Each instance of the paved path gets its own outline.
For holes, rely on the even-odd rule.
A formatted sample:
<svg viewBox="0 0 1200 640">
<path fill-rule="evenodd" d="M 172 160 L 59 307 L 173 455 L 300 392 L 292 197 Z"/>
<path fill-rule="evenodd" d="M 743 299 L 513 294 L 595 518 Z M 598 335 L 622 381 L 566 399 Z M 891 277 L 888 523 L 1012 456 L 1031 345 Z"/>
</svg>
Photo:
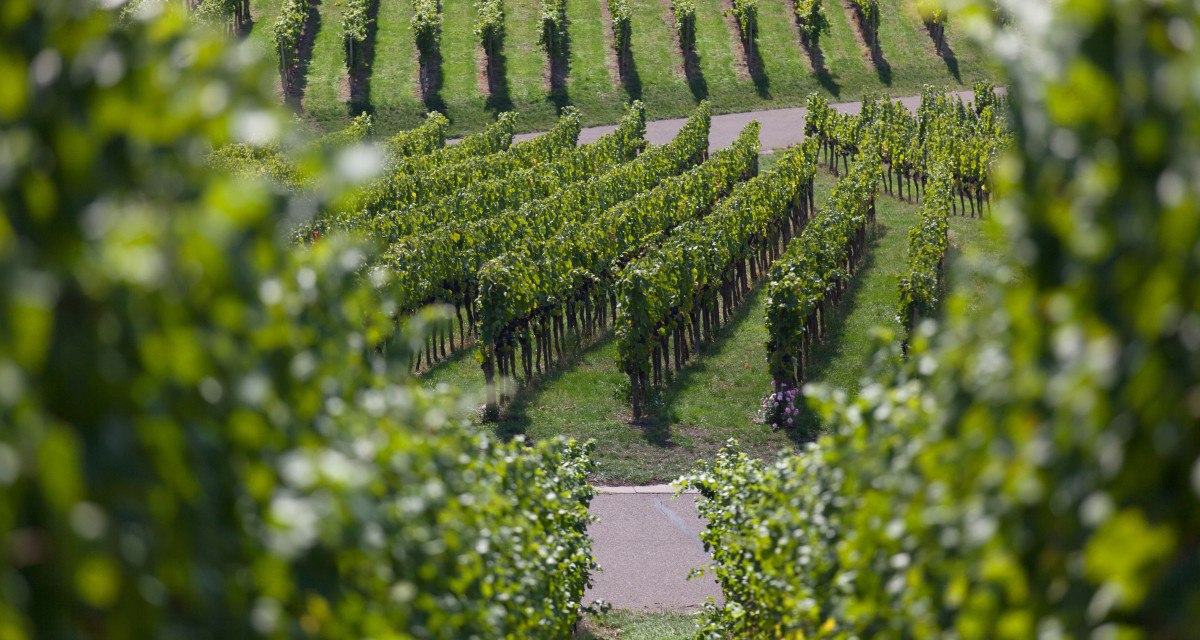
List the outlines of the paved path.
<svg viewBox="0 0 1200 640">
<path fill-rule="evenodd" d="M 731 145 L 746 124 L 756 119 L 761 123 L 760 139 L 763 151 L 791 146 L 802 142 L 806 108 L 784 108 L 740 113 L 715 115 L 712 120 L 710 132 L 710 152 Z M 685 122 L 687 118 L 677 118 L 647 122 L 646 139 L 654 145 L 668 143 Z M 615 125 L 584 128 L 579 137 L 579 143 L 589 143 L 615 130 Z M 831 105 L 842 113 L 859 113 L 861 102 L 844 102 Z M 911 110 L 915 111 L 920 101 L 920 95 L 897 98 Z M 516 135 L 514 141 L 526 140 L 541 134 L 536 132 Z M 969 91 L 952 92 L 966 100 L 972 99 L 973 92 Z"/>
<path fill-rule="evenodd" d="M 694 611 L 709 598 L 721 601 L 721 589 L 710 575 L 688 582 L 687 577 L 691 569 L 705 565 L 711 560 L 698 537 L 704 525 L 696 510 L 693 494 L 675 498 L 669 486 L 654 487 L 626 487 L 601 490 L 592 500 L 591 511 L 599 519 L 589 526 L 589 534 L 593 539 L 593 552 L 601 568 L 593 577 L 594 586 L 585 594 L 584 603 L 603 598 L 616 609 Z"/>
</svg>

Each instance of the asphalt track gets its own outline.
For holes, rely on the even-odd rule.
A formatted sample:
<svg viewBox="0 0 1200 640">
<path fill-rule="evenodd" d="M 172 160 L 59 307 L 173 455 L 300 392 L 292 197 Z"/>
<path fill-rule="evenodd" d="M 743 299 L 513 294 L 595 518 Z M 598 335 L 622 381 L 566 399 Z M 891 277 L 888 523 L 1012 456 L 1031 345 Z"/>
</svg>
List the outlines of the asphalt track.
<svg viewBox="0 0 1200 640">
<path fill-rule="evenodd" d="M 799 107 L 714 115 L 711 122 L 709 146 L 711 152 L 732 144 L 746 124 L 756 119 L 761 124 L 760 139 L 762 151 L 788 147 L 802 142 L 806 109 Z M 685 123 L 686 118 L 669 119 L 647 122 L 646 140 L 655 145 L 668 143 Z M 592 142 L 602 136 L 615 130 L 615 125 L 583 128 L 578 139 L 581 144 Z M 861 102 L 844 102 L 830 105 L 841 113 L 859 113 Z M 920 95 L 896 98 L 914 112 L 920 101 Z M 527 140 L 537 136 L 540 132 L 515 135 L 514 141 Z M 951 92 L 969 101 L 972 97 L 973 92 L 969 91 Z"/>
</svg>

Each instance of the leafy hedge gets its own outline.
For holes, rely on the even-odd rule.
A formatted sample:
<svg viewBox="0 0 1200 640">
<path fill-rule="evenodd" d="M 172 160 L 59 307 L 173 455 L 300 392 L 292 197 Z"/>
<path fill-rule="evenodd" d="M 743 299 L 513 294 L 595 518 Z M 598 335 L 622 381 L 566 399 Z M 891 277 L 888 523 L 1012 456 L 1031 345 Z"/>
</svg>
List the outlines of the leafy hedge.
<svg viewBox="0 0 1200 640">
<path fill-rule="evenodd" d="M 504 37 L 504 0 L 476 0 L 475 7 L 477 16 L 474 28 L 474 33 L 481 43 L 485 51 L 490 55 L 497 50 Z"/>
<path fill-rule="evenodd" d="M 282 195 L 265 182 L 231 179 L 209 168 L 204 150 L 287 125 L 263 70 L 222 40 L 189 33 L 174 9 L 118 26 L 115 13 L 87 1 L 6 0 L 0 24 L 0 69 L 17 70 L 20 90 L 1 93 L 0 130 L 21 140 L 0 163 L 0 297 L 0 532 L 0 634 L 7 638 L 362 637 L 458 638 L 565 637 L 573 626 L 592 563 L 587 537 L 589 448 L 561 442 L 500 444 L 465 430 L 457 398 L 406 381 L 404 355 L 434 317 L 424 313 L 398 335 L 385 299 L 357 273 L 365 251 L 335 238 L 300 250 L 283 240 L 280 224 L 325 194 Z M 90 67 L 98 50 L 126 61 L 120 76 L 64 72 Z M 61 72 L 24 77 L 46 50 L 63 55 Z M 213 109 L 213 87 L 229 99 Z"/>
<path fill-rule="evenodd" d="M 359 63 L 358 50 L 367 40 L 369 26 L 372 21 L 369 15 L 372 2 L 377 0 L 346 0 L 342 18 L 342 35 L 346 50 L 346 63 L 349 70 L 354 71 Z"/>
<path fill-rule="evenodd" d="M 541 0 L 540 9 L 540 15 L 541 29 L 539 42 L 553 55 L 559 54 L 566 34 L 566 0 Z"/>
<path fill-rule="evenodd" d="M 1003 256 L 988 316 L 968 318 L 955 304 L 937 331 L 918 331 L 904 365 L 882 371 L 855 399 L 827 390 L 810 389 L 832 432 L 802 454 L 766 464 L 729 452 L 686 479 L 702 491 L 701 511 L 711 523 L 705 535 L 726 600 L 704 612 L 704 637 L 1123 638 L 1189 638 L 1200 628 L 1200 437 L 1195 384 L 1200 378 L 1200 311 L 1196 181 L 1187 179 L 1200 149 L 1200 99 L 1170 83 L 1147 85 L 1149 78 L 1189 78 L 1200 61 L 1191 42 L 1163 36 L 1199 19 L 1195 5 L 1098 2 L 1012 16 L 1014 31 L 1001 34 L 995 54 L 1006 69 L 1015 144 L 997 173 L 1003 224 L 1014 249 Z M 996 32 L 988 8 L 975 6 L 968 29 Z"/>
<path fill-rule="evenodd" d="M 829 329 L 829 316 L 840 300 L 866 251 L 866 228 L 875 218 L 875 200 L 880 170 L 878 153 L 872 149 L 862 153 L 848 174 L 838 182 L 824 207 L 789 245 L 781 258 L 771 267 L 768 277 L 766 310 L 767 354 L 772 378 L 778 392 L 799 387 L 812 349 Z M 776 426 L 791 427 L 791 420 L 774 416 Z"/>
<path fill-rule="evenodd" d="M 821 33 L 829 34 L 830 24 L 824 13 L 822 0 L 794 0 L 794 10 L 801 33 L 806 43 L 812 46 L 818 45 Z"/>
<path fill-rule="evenodd" d="M 758 0 L 732 0 L 732 12 L 737 21 L 741 37 L 747 41 L 752 41 L 756 38 L 757 25 Z"/>
<path fill-rule="evenodd" d="M 703 102 L 671 143 L 652 148 L 631 161 L 613 167 L 592 179 L 572 184 L 563 184 L 549 196 L 501 211 L 489 210 L 490 215 L 482 218 L 465 217 L 459 221 L 446 224 L 436 232 L 405 237 L 390 246 L 380 266 L 398 274 L 391 292 L 404 310 L 435 301 L 453 304 L 473 315 L 479 269 L 489 260 L 503 254 L 507 248 L 528 238 L 547 237 L 569 223 L 577 223 L 585 214 L 610 207 L 656 185 L 664 179 L 681 173 L 701 161 L 706 153 L 711 109 Z M 644 127 L 640 107 L 635 115 L 627 116 L 627 122 Z M 618 138 L 627 138 L 632 131 L 631 125 L 623 132 L 618 131 Z"/>
<path fill-rule="evenodd" d="M 347 229 L 366 226 L 374 217 L 411 205 L 435 204 L 442 198 L 478 182 L 510 176 L 514 172 L 547 165 L 556 159 L 575 151 L 580 129 L 579 113 L 572 107 L 567 107 L 559 121 L 552 130 L 531 140 L 511 146 L 507 151 L 468 157 L 458 162 L 440 164 L 420 173 L 395 172 L 373 182 L 355 194 L 351 200 L 329 216 L 329 226 Z"/>
<path fill-rule="evenodd" d="M 310 11 L 310 5 L 308 0 L 283 0 L 278 17 L 272 28 L 272 33 L 279 55 L 280 68 L 283 72 L 284 82 L 288 81 L 291 67 L 298 46 L 304 32 L 306 19 Z"/>
<path fill-rule="evenodd" d="M 425 123 L 414 129 L 398 133 L 387 139 L 384 143 L 385 150 L 390 160 L 394 162 L 412 156 L 417 156 L 433 153 L 444 148 L 446 132 L 450 122 L 443 114 L 436 112 L 430 112 L 426 117 Z"/>
<path fill-rule="evenodd" d="M 667 179 L 652 189 L 605 210 L 584 211 L 551 236 L 535 236 L 507 247 L 506 252 L 483 265 L 479 275 L 480 337 L 487 352 L 483 364 L 486 372 L 492 362 L 502 362 L 501 378 L 516 380 L 521 373 L 527 381 L 563 357 L 563 344 L 574 338 L 585 340 L 594 336 L 601 317 L 596 308 L 614 305 L 616 279 L 624 262 L 668 236 L 678 224 L 704 216 L 734 185 L 756 173 L 759 144 L 759 124 L 752 121 L 733 144 L 711 156 L 703 164 L 680 176 Z M 521 368 L 514 363 L 520 354 Z"/>
<path fill-rule="evenodd" d="M 791 150 L 773 170 L 739 186 L 710 216 L 683 224 L 663 245 L 655 247 L 625 267 L 619 279 L 616 325 L 618 353 L 623 370 L 630 376 L 633 416 L 640 417 L 653 387 L 661 384 L 674 352 L 674 367 L 678 369 L 687 349 L 695 354 L 701 341 L 710 340 L 723 315 L 727 322 L 732 311 L 745 300 L 753 282 L 779 252 L 780 246 L 805 224 L 811 209 L 812 179 L 815 171 L 816 146 L 811 142 Z"/>
<path fill-rule="evenodd" d="M 921 317 L 931 316 L 940 297 L 940 282 L 944 267 L 945 254 L 949 246 L 948 234 L 952 192 L 950 180 L 944 170 L 935 169 L 932 173 L 919 221 L 909 232 L 909 248 L 906 273 L 899 282 L 899 303 L 896 320 L 910 333 Z"/>
<path fill-rule="evenodd" d="M 410 20 L 410 26 L 413 32 L 417 48 L 423 58 L 433 55 L 438 49 L 440 45 L 442 18 L 439 0 L 412 0 L 413 14 Z"/>
<path fill-rule="evenodd" d="M 623 61 L 628 59 L 630 52 L 632 29 L 632 22 L 633 10 L 629 0 L 607 0 L 618 58 Z"/>
</svg>

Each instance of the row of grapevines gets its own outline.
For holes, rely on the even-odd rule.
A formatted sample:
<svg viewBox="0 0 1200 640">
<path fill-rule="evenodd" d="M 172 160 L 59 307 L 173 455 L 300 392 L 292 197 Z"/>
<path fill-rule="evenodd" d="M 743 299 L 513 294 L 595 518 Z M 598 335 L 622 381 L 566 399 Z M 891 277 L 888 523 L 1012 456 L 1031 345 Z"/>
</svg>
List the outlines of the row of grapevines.
<svg viewBox="0 0 1200 640">
<path fill-rule="evenodd" d="M 553 55 L 559 52 L 566 33 L 566 13 L 565 8 L 566 0 L 541 0 L 540 11 L 541 32 L 539 42 Z"/>
<path fill-rule="evenodd" d="M 849 168 L 850 159 L 858 153 L 859 142 L 869 130 L 876 130 L 885 168 L 885 190 L 913 200 L 923 188 L 935 159 L 949 170 L 953 188 L 960 196 L 959 206 L 965 214 L 967 204 L 982 213 L 983 202 L 989 198 L 988 171 L 994 158 L 1008 144 L 1007 124 L 1003 115 L 1003 98 L 996 95 L 990 83 L 978 83 L 975 88 L 978 97 L 973 105 L 925 86 L 915 117 L 901 102 L 870 96 L 864 98 L 859 116 L 837 113 L 823 97 L 810 96 L 807 103 L 806 134 L 818 139 L 826 156 L 826 160 L 837 174 L 839 161 Z M 893 192 L 893 175 L 897 183 Z"/>
<path fill-rule="evenodd" d="M 473 158 L 489 156 L 505 150 L 511 143 L 515 126 L 516 113 L 503 113 L 494 124 L 481 132 L 468 136 L 455 145 L 444 146 L 444 137 L 447 121 L 440 113 L 430 112 L 425 124 L 416 129 L 398 134 L 384 143 L 392 154 L 410 153 L 402 156 L 393 155 L 383 176 L 344 196 L 339 203 L 329 209 L 332 213 L 299 225 L 292 231 L 295 238 L 303 240 L 319 238 L 327 231 L 341 226 L 334 223 L 348 210 L 352 211 L 361 194 L 378 192 L 389 182 L 402 179 L 406 176 L 428 174 L 444 166 L 466 161 Z M 423 149 L 434 149 L 427 153 Z"/>
<path fill-rule="evenodd" d="M 871 150 L 861 154 L 848 174 L 839 181 L 825 205 L 796 239 L 789 244 L 785 253 L 771 268 L 768 278 L 766 317 L 768 362 L 776 392 L 786 394 L 804 381 L 804 371 L 813 347 L 829 328 L 829 316 L 847 289 L 852 275 L 865 253 L 866 227 L 875 219 L 875 196 L 880 175 L 879 155 Z M 791 426 L 791 416 L 773 414 L 771 422 L 777 426 Z"/>
<path fill-rule="evenodd" d="M 622 59 L 627 59 L 630 52 L 632 29 L 632 22 L 633 10 L 629 0 L 607 0 L 618 57 Z"/>
<path fill-rule="evenodd" d="M 377 0 L 346 0 L 342 18 L 342 35 L 346 50 L 346 63 L 348 69 L 354 70 L 359 62 L 358 58 L 359 48 L 365 43 L 368 33 L 368 28 L 371 21 L 369 14 L 372 2 Z"/>
<path fill-rule="evenodd" d="M 444 148 L 446 132 L 449 125 L 448 119 L 441 113 L 435 111 L 427 114 L 425 123 L 416 128 L 398 133 L 385 140 L 383 144 L 386 153 L 390 161 L 394 162 L 407 157 L 428 154 Z"/>
<path fill-rule="evenodd" d="M 665 242 L 626 266 L 619 279 L 616 330 L 620 363 L 631 379 L 633 413 L 640 417 L 653 385 L 662 384 L 663 370 L 671 365 L 669 339 L 674 338 L 675 368 L 681 367 L 683 344 L 690 336 L 693 353 L 703 340 L 710 339 L 723 311 L 726 321 L 733 309 L 741 304 L 758 274 L 764 271 L 786 240 L 803 225 L 811 205 L 812 181 L 816 166 L 816 145 L 811 142 L 789 151 L 773 170 L 742 185 L 707 218 L 686 223 Z"/>
<path fill-rule="evenodd" d="M 548 132 L 531 140 L 513 145 L 506 152 L 470 157 L 460 162 L 445 163 L 420 173 L 395 172 L 374 181 L 361 190 L 341 210 L 330 216 L 330 225 L 343 228 L 353 228 L 367 224 L 377 216 L 419 203 L 432 203 L 445 196 L 478 182 L 498 178 L 533 167 L 545 165 L 561 156 L 574 152 L 580 130 L 579 113 L 572 107 L 567 107 L 558 123 Z"/>
<path fill-rule="evenodd" d="M 494 373 L 504 382 L 517 377 L 516 347 L 520 345 L 522 366 L 526 381 L 563 356 L 563 341 L 574 336 L 586 341 L 595 333 L 600 315 L 592 310 L 615 303 L 615 280 L 621 266 L 632 254 L 653 245 L 680 223 L 703 215 L 738 182 L 756 173 L 759 144 L 759 124 L 752 121 L 735 142 L 684 175 L 666 180 L 654 188 L 547 237 L 528 238 L 485 264 L 480 271 L 478 303 L 481 315 L 481 337 L 485 349 L 483 367 L 489 392 L 488 412 L 494 412 L 506 389 L 495 395 Z"/>
<path fill-rule="evenodd" d="M 573 183 L 589 179 L 635 157 L 644 146 L 644 110 L 640 102 L 635 102 L 615 131 L 550 163 L 528 169 L 508 178 L 498 178 L 478 183 L 473 187 L 423 206 L 416 206 L 398 214 L 377 217 L 360 230 L 378 242 L 388 244 L 421 237 L 424 233 L 434 233 L 492 217 L 511 210 L 527 202 L 552 195 Z M 429 338 L 424 356 L 427 363 L 447 356 L 446 343 L 448 338 L 450 353 L 455 350 L 453 324 L 437 329 Z M 463 324 L 461 304 L 457 310 L 460 345 L 465 344 L 468 332 L 476 332 L 475 309 L 467 303 L 467 324 Z"/>
<path fill-rule="evenodd" d="M 441 5 L 440 0 L 412 0 L 412 6 L 413 14 L 410 20 L 410 27 L 413 31 L 416 47 L 423 58 L 430 56 L 437 50 L 440 44 L 442 21 Z"/>
<path fill-rule="evenodd" d="M 935 169 L 932 173 L 918 224 L 910 231 L 907 273 L 899 281 L 899 303 L 896 320 L 910 333 L 921 317 L 931 314 L 939 297 L 939 282 L 943 272 L 945 253 L 949 246 L 948 233 L 952 194 L 951 184 L 945 170 Z"/>
<path fill-rule="evenodd" d="M 304 32 L 306 20 L 310 11 L 309 0 L 284 0 L 281 5 L 279 15 L 272 29 L 272 33 L 279 55 L 280 68 L 284 75 L 284 82 L 290 81 L 291 68 L 298 45 Z"/>
<path fill-rule="evenodd" d="M 234 33 L 238 33 L 251 18 L 249 0 L 199 0 L 194 2 L 189 2 L 192 18 L 210 24 L 227 26 Z M 138 9 L 136 4 L 126 5 L 126 16 L 130 15 Z"/>
<path fill-rule="evenodd" d="M 257 145 L 245 143 L 233 143 L 214 150 L 210 157 L 210 165 L 238 175 L 266 177 L 276 184 L 292 190 L 312 188 L 316 170 L 321 166 L 320 157 L 363 141 L 370 132 L 372 120 L 370 115 L 365 113 L 353 119 L 348 126 L 315 139 L 307 139 L 294 144 L 285 150 L 279 142 Z"/>
<path fill-rule="evenodd" d="M 940 52 L 946 46 L 945 31 L 948 20 L 948 14 L 944 4 L 936 0 L 917 0 L 913 3 Z"/>
<path fill-rule="evenodd" d="M 475 4 L 476 14 L 476 21 L 474 27 L 474 33 L 481 43 L 485 51 L 490 55 L 495 51 L 502 41 L 504 36 L 504 0 L 476 0 Z"/>
<path fill-rule="evenodd" d="M 819 388 L 809 393 L 830 434 L 798 455 L 769 463 L 729 451 L 687 479 L 702 495 L 698 508 L 710 525 L 703 535 L 726 598 L 703 613 L 703 638 L 1189 638 L 1200 628 L 1200 430 L 1196 429 L 1200 350 L 1196 207 L 1199 183 L 1184 178 L 1200 147 L 1200 93 L 1148 88 L 1147 80 L 1195 72 L 1195 46 L 1167 47 L 1163 38 L 1173 25 L 1196 24 L 1198 7 L 1189 3 L 1157 5 L 1099 1 L 1084 8 L 1013 16 L 1017 32 L 1037 34 L 1016 47 L 1005 29 L 995 43 L 1010 88 L 1015 144 L 1002 176 L 1008 250 L 1000 252 L 1003 268 L 1023 272 L 1024 277 L 986 279 L 984 313 L 955 306 L 937 330 L 918 331 L 905 361 L 896 345 L 876 360 L 887 363 L 856 396 Z M 1058 70 L 1088 66 L 1087 80 Z M 1147 149 L 1146 128 L 1156 131 Z"/>
<path fill-rule="evenodd" d="M 386 305 L 358 273 L 363 251 L 340 238 L 299 249 L 282 238 L 279 221 L 315 196 L 277 193 L 268 185 L 215 172 L 196 151 L 231 141 L 248 112 L 283 128 L 288 121 L 260 67 L 222 37 L 191 29 L 174 6 L 124 22 L 89 0 L 4 0 L 0 59 L 26 70 L 45 51 L 57 51 L 65 70 L 93 64 L 96 50 L 126 61 L 123 73 L 110 77 L 85 74 L 4 102 L 3 128 L 21 132 L 21 146 L 0 183 L 0 425 L 0 634 L 6 638 L 568 638 L 593 564 L 587 535 L 590 457 L 584 445 L 499 443 L 470 432 L 460 400 L 404 379 L 405 353 L 375 348 L 396 331 Z M 71 162 L 26 162 L 21 158 L 56 158 L 69 135 Z M 228 102 L 204 99 L 213 86 L 227 92 Z M 398 347 L 420 337 L 416 334 L 395 336 Z"/>
<path fill-rule="evenodd" d="M 757 30 L 758 0 L 732 0 L 732 12 L 737 21 L 741 37 L 746 41 L 750 41 L 754 40 Z"/>
<path fill-rule="evenodd" d="M 681 42 L 685 49 L 694 46 L 695 38 L 696 0 L 672 0 L 673 15 L 675 20 L 676 26 L 680 34 Z"/>
<path fill-rule="evenodd" d="M 645 144 L 644 139 L 635 133 L 644 130 L 644 122 L 640 104 L 634 106 L 616 131 L 590 144 L 581 146 L 548 161 L 507 176 L 482 180 L 426 204 L 418 204 L 374 217 L 360 227 L 365 233 L 380 242 L 391 243 L 408 236 L 430 232 L 447 225 L 462 225 L 489 218 L 504 211 L 516 208 L 528 202 L 547 197 L 571 184 L 592 178 L 636 157 Z M 513 151 L 531 142 L 514 145 Z M 472 164 L 481 164 L 486 157 Z"/>
<path fill-rule="evenodd" d="M 822 0 L 794 0 L 794 12 L 803 39 L 810 46 L 816 46 L 822 33 L 829 34 L 830 24 L 824 13 Z"/>
<path fill-rule="evenodd" d="M 880 12 L 878 0 L 849 0 L 860 26 L 866 45 L 874 50 L 879 47 L 879 36 L 878 31 L 880 23 Z"/>
<path fill-rule="evenodd" d="M 402 310 L 413 309 L 435 302 L 454 304 L 462 332 L 461 311 L 465 308 L 473 327 L 478 272 L 485 262 L 505 252 L 508 247 L 526 238 L 547 237 L 569 224 L 578 224 L 594 211 L 603 210 L 654 186 L 664 179 L 682 172 L 701 161 L 706 156 L 711 107 L 706 102 L 701 104 L 671 143 L 650 149 L 631 162 L 621 165 L 585 182 L 564 186 L 550 196 L 484 219 L 461 224 L 448 224 L 435 232 L 406 237 L 389 246 L 380 267 L 397 273 L 391 292 Z"/>
<path fill-rule="evenodd" d="M 490 155 L 506 150 L 510 147 L 514 133 L 517 114 L 512 112 L 501 113 L 494 123 L 482 131 L 465 137 L 457 144 L 439 147 L 434 152 L 394 158 L 384 176 L 377 178 L 378 182 L 387 181 L 399 175 L 418 175 L 438 167 L 465 161 L 477 157 Z M 429 128 L 427 141 L 433 142 L 434 135 L 444 140 L 444 116 L 435 112 L 428 115 Z M 408 135 L 401 134 L 403 139 L 394 138 L 384 143 L 389 150 L 421 143 Z M 375 183 L 363 188 L 376 189 Z"/>
</svg>

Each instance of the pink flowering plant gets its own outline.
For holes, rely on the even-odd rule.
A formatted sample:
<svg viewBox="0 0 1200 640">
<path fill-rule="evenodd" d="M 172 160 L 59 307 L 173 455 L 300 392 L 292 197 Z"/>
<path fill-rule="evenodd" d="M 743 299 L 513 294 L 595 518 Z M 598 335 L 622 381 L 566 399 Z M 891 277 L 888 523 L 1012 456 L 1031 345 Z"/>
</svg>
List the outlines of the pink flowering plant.
<svg viewBox="0 0 1200 640">
<path fill-rule="evenodd" d="M 766 396 L 762 402 L 760 412 L 760 419 L 763 424 L 770 424 L 773 430 L 785 429 L 789 430 L 793 429 L 799 416 L 799 412 L 796 406 L 796 400 L 800 387 L 772 381 L 772 392 Z"/>
</svg>

